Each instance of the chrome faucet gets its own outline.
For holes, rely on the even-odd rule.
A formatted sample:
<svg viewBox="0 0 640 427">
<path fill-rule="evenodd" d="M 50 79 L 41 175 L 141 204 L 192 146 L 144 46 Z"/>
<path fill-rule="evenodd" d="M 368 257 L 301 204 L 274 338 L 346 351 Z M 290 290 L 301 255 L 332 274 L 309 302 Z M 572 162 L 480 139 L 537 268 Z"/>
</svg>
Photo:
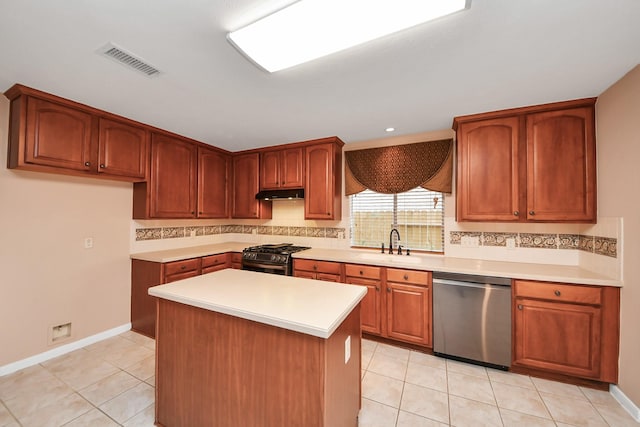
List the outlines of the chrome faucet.
<svg viewBox="0 0 640 427">
<path fill-rule="evenodd" d="M 395 232 L 397 236 L 397 240 L 400 241 L 400 236 L 399 231 L 395 228 L 394 228 L 390 231 L 389 240 L 389 254 L 393 254 L 393 244 L 392 237 L 394 232 Z"/>
</svg>

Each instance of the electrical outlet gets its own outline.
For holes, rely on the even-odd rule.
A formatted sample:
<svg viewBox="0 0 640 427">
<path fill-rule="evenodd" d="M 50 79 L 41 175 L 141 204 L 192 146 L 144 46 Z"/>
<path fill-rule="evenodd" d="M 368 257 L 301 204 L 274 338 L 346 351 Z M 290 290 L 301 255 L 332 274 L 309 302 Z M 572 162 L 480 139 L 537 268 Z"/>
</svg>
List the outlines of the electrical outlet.
<svg viewBox="0 0 640 427">
<path fill-rule="evenodd" d="M 51 344 L 55 342 L 63 340 L 71 337 L 71 322 L 68 323 L 52 326 L 50 330 L 49 339 L 49 343 Z"/>
<path fill-rule="evenodd" d="M 89 249 L 93 247 L 93 238 L 91 237 L 86 237 L 84 240 L 84 247 L 85 249 Z"/>
<path fill-rule="evenodd" d="M 347 364 L 350 359 L 351 353 L 351 338 L 349 335 L 345 340 L 345 364 Z"/>
<path fill-rule="evenodd" d="M 190 237 L 196 237 L 196 230 L 190 230 Z"/>
<path fill-rule="evenodd" d="M 514 250 L 516 247 L 516 239 L 514 238 L 508 238 L 505 240 L 506 244 L 506 248 L 510 250 Z"/>
</svg>

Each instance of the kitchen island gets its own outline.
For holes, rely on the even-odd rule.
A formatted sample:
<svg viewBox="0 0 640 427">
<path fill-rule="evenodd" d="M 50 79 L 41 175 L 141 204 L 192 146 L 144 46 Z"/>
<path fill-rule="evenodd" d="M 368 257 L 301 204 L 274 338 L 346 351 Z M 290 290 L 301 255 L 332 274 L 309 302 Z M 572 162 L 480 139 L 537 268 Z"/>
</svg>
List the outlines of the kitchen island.
<svg viewBox="0 0 640 427">
<path fill-rule="evenodd" d="M 363 287 L 246 271 L 228 269 L 151 288 L 148 294 L 157 297 L 158 315 L 156 334 L 156 424 L 163 426 L 356 426 L 360 402 L 361 351 L 360 330 L 360 302 L 367 290 Z"/>
</svg>

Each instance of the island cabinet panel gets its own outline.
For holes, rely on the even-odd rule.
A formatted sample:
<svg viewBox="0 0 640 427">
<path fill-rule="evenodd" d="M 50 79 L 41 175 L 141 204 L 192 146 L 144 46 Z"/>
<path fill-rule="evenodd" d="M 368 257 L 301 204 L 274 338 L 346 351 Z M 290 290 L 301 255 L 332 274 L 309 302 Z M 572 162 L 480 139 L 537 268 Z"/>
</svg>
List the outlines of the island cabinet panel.
<svg viewBox="0 0 640 427">
<path fill-rule="evenodd" d="M 156 424 L 166 426 L 212 427 L 245 426 L 296 426 L 315 427 L 356 426 L 360 403 L 360 353 L 359 308 L 355 308 L 328 340 L 268 325 L 158 298 L 158 335 L 156 339 Z M 351 339 L 351 358 L 345 363 L 344 350 L 347 337 Z"/>
<path fill-rule="evenodd" d="M 294 270 L 293 275 L 296 277 L 300 277 L 318 280 L 337 282 L 343 282 L 342 278 L 343 276 L 343 268 L 341 263 L 333 262 L 302 259 L 294 259 Z"/>
<path fill-rule="evenodd" d="M 302 188 L 304 185 L 304 177 L 303 168 L 304 162 L 303 156 L 304 148 L 301 147 L 276 150 L 265 151 L 260 154 L 260 189 L 267 189 L 292 188 Z"/>
<path fill-rule="evenodd" d="M 381 295 L 383 286 L 382 281 L 382 267 L 377 267 L 364 265 L 350 264 L 345 264 L 345 282 L 349 284 L 361 285 L 367 287 L 367 293 L 361 302 L 361 325 L 362 331 L 378 335 L 382 335 L 382 309 L 381 305 L 382 301 Z"/>
<path fill-rule="evenodd" d="M 305 181 L 305 219 L 341 220 L 341 195 L 342 141 L 336 138 L 330 138 L 331 142 L 327 142 L 306 146 L 305 163 L 306 176 Z"/>
<path fill-rule="evenodd" d="M 619 288 L 595 286 L 585 286 L 517 280 L 514 282 L 513 339 L 513 359 L 512 368 L 530 368 L 537 371 L 553 373 L 611 383 L 617 383 L 618 340 L 619 332 Z"/>
<path fill-rule="evenodd" d="M 149 158 L 149 130 L 143 125 L 126 119 L 88 106 L 20 85 L 15 85 L 4 94 L 11 100 L 8 167 L 43 172 L 135 182 L 145 181 L 147 177 Z"/>
<path fill-rule="evenodd" d="M 259 190 L 259 153 L 252 153 L 242 154 L 233 156 L 233 175 L 232 218 L 239 218 L 262 219 L 270 219 L 272 215 L 272 202 L 268 201 L 258 200 L 255 197 Z"/>
<path fill-rule="evenodd" d="M 457 147 L 457 172 L 456 213 L 458 221 L 535 222 L 591 223 L 596 221 L 596 183 L 595 98 L 589 98 L 458 117 L 454 119 L 453 127 L 456 131 Z"/>
<path fill-rule="evenodd" d="M 387 296 L 387 337 L 396 339 L 429 347 L 432 347 L 432 285 L 430 272 L 394 269 L 388 267 L 386 284 Z"/>
<path fill-rule="evenodd" d="M 228 193 L 231 164 L 231 157 L 224 153 L 215 150 L 198 147 L 198 154 L 197 216 L 197 218 L 225 218 L 229 217 L 229 197 Z"/>
</svg>

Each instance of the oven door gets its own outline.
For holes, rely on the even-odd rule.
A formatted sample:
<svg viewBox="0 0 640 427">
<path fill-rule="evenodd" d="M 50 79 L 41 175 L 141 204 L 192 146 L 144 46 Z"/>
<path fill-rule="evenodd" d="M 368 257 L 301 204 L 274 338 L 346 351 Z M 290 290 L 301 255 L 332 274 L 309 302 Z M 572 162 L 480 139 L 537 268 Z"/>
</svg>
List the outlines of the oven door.
<svg viewBox="0 0 640 427">
<path fill-rule="evenodd" d="M 245 270 L 260 272 L 275 274 L 284 275 L 290 275 L 289 267 L 285 264 L 269 264 L 244 260 L 243 259 L 242 265 L 242 269 Z"/>
</svg>

